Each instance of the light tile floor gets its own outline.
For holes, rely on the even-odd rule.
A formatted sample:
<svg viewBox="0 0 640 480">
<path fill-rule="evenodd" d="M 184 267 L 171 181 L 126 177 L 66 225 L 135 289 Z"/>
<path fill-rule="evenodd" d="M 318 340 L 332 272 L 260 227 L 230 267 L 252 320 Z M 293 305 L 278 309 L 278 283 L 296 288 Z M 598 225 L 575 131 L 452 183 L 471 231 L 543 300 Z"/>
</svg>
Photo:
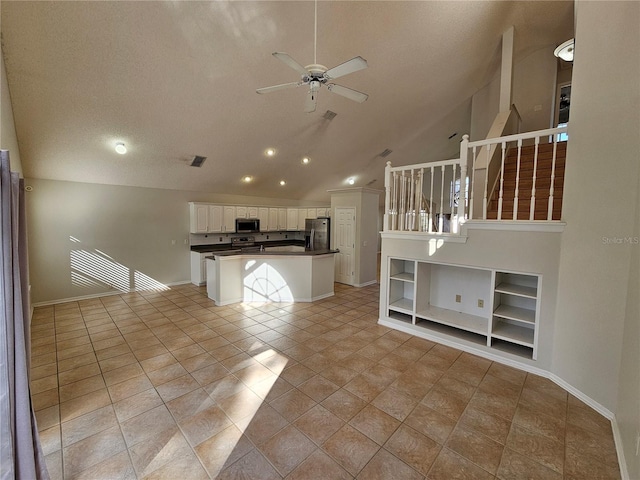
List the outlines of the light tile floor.
<svg viewBox="0 0 640 480">
<path fill-rule="evenodd" d="M 202 287 L 180 286 L 164 292 L 142 292 L 36 308 L 32 326 L 32 393 L 42 443 L 52 479 L 209 479 L 434 479 L 620 479 L 610 422 L 550 381 L 450 348 L 377 325 L 379 287 L 354 288 L 336 284 L 336 296 L 315 303 L 215 306 Z"/>
</svg>

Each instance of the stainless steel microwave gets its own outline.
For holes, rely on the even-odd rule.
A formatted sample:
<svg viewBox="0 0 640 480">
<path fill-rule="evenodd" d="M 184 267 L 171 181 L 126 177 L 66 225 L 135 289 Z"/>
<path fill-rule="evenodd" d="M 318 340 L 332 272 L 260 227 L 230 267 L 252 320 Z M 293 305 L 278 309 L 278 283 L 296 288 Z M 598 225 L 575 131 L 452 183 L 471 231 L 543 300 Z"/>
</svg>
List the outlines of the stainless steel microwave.
<svg viewBox="0 0 640 480">
<path fill-rule="evenodd" d="M 237 233 L 256 233 L 260 231 L 260 220 L 252 218 L 237 218 L 235 222 L 236 230 Z"/>
</svg>

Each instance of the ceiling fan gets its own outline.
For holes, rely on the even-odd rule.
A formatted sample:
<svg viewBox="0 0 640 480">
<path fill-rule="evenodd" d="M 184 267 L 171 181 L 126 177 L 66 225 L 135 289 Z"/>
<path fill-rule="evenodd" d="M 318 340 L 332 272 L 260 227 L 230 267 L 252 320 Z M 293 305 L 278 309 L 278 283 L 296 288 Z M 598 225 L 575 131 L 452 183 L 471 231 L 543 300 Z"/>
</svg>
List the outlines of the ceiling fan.
<svg viewBox="0 0 640 480">
<path fill-rule="evenodd" d="M 274 52 L 272 55 L 299 73 L 301 77 L 300 81 L 256 89 L 257 94 L 269 93 L 274 91 L 304 86 L 308 86 L 309 90 L 306 98 L 304 112 L 309 113 L 316 111 L 317 94 L 323 84 L 329 91 L 359 103 L 363 102 L 369 98 L 367 94 L 349 88 L 329 82 L 335 79 L 368 67 L 367 62 L 364 58 L 358 56 L 330 69 L 317 63 L 316 57 L 317 45 L 317 0 L 315 4 L 314 41 L 314 63 L 304 67 L 285 52 Z"/>
</svg>

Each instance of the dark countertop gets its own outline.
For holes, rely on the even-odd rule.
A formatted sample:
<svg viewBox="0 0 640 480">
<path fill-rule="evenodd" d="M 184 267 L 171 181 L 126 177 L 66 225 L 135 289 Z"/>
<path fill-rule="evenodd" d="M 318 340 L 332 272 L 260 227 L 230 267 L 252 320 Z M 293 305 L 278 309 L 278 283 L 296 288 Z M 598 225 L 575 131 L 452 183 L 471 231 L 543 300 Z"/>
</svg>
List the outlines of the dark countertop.
<svg viewBox="0 0 640 480">
<path fill-rule="evenodd" d="M 192 246 L 191 247 L 191 251 L 199 253 L 204 253 L 224 251 L 229 251 L 233 249 L 231 243 L 226 243 L 224 244 Z M 266 247 L 281 246 L 304 246 L 305 244 L 304 240 L 279 240 L 277 241 L 255 242 L 254 246 L 258 247 L 262 246 Z M 283 254 L 288 252 L 279 252 Z"/>
<path fill-rule="evenodd" d="M 216 251 L 208 252 L 212 255 L 204 258 L 213 258 L 213 256 L 233 256 L 237 255 L 260 256 L 270 255 L 285 256 L 314 256 L 339 253 L 339 250 L 325 249 L 320 250 L 310 250 L 302 252 L 264 251 L 259 251 L 243 252 L 240 250 L 218 250 L 218 254 Z"/>
</svg>

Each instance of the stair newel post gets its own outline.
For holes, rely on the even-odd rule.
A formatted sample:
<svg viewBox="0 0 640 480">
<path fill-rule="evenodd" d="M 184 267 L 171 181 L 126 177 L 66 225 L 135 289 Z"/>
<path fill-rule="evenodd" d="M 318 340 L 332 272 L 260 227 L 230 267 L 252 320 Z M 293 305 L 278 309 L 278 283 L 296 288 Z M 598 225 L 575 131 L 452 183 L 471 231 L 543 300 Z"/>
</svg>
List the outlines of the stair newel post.
<svg viewBox="0 0 640 480">
<path fill-rule="evenodd" d="M 514 201 L 513 216 L 513 220 L 517 220 L 518 211 L 519 191 L 520 170 L 521 162 L 522 139 L 519 139 L 517 143 L 517 154 L 516 175 L 515 182 Z"/>
<path fill-rule="evenodd" d="M 398 197 L 399 193 L 398 188 L 398 176 L 396 171 L 392 173 L 393 177 L 393 181 L 392 186 L 393 191 L 392 202 L 392 213 L 391 226 L 391 230 L 397 230 L 398 222 L 397 218 L 398 214 Z"/>
<path fill-rule="evenodd" d="M 432 219 L 433 211 L 433 189 L 434 171 L 434 167 L 430 167 L 430 189 L 429 212 L 429 227 L 428 229 L 429 233 L 433 233 L 433 217 Z"/>
<path fill-rule="evenodd" d="M 398 230 L 404 231 L 404 215 L 405 211 L 404 207 L 405 203 L 405 181 L 404 170 L 402 170 L 399 178 L 400 186 L 400 195 L 398 217 Z"/>
<path fill-rule="evenodd" d="M 490 153 L 491 149 L 489 145 L 485 145 L 486 155 L 484 182 L 483 207 L 483 220 L 487 220 L 488 198 L 488 176 L 489 168 L 491 157 Z"/>
<path fill-rule="evenodd" d="M 438 224 L 438 232 L 443 234 L 443 227 L 444 223 L 443 214 L 444 192 L 444 185 L 445 169 L 444 165 L 440 167 L 441 183 L 441 187 L 440 208 L 440 212 Z"/>
<path fill-rule="evenodd" d="M 450 193 L 451 199 L 450 198 L 451 210 L 450 233 L 457 233 L 458 231 L 457 224 L 458 226 L 458 214 L 460 201 L 460 197 L 458 195 L 458 201 L 456 206 L 455 198 L 456 190 L 455 192 L 456 184 L 457 165 L 454 163 L 452 166 L 452 180 Z M 462 189 L 462 182 L 460 178 L 459 188 L 461 192 Z"/>
<path fill-rule="evenodd" d="M 423 186 L 424 168 L 421 168 L 419 172 L 418 183 L 419 187 L 417 192 L 420 217 L 419 222 L 419 228 L 418 226 L 419 231 L 424 231 L 423 222 L 422 206 L 422 202 L 424 197 L 423 190 Z"/>
<path fill-rule="evenodd" d="M 415 226 L 415 217 L 414 198 L 415 190 L 414 192 L 415 184 L 414 173 L 414 169 L 411 169 L 410 181 L 409 196 L 409 202 L 408 225 L 408 230 L 413 231 Z"/>
<path fill-rule="evenodd" d="M 466 181 L 468 161 L 468 147 L 469 137 L 466 133 L 463 137 L 461 144 L 460 157 L 460 189 L 457 212 L 458 216 L 458 222 L 465 222 L 465 211 L 467 194 L 466 189 L 467 182 Z M 473 209 L 469 208 L 469 215 Z"/>
<path fill-rule="evenodd" d="M 534 156 L 532 184 L 531 196 L 530 211 L 530 221 L 533 221 L 535 216 L 535 205 L 536 183 L 537 171 L 538 153 L 540 136 L 536 136 L 535 139 Z"/>
<path fill-rule="evenodd" d="M 392 229 L 390 224 L 391 220 L 390 214 L 391 204 L 391 162 L 387 160 L 385 170 L 384 187 L 385 185 L 385 209 L 383 226 L 383 230 L 387 231 Z"/>
<path fill-rule="evenodd" d="M 553 212 L 554 194 L 555 172 L 557 149 L 558 135 L 554 135 L 553 138 L 554 138 L 552 159 L 551 182 L 550 184 L 548 205 L 547 220 L 550 221 L 552 220 Z"/>
<path fill-rule="evenodd" d="M 503 141 L 501 145 L 501 157 L 500 180 L 500 184 L 498 204 L 497 220 L 502 220 L 503 195 L 504 189 L 504 176 L 505 162 L 506 146 L 506 142 Z"/>
</svg>

